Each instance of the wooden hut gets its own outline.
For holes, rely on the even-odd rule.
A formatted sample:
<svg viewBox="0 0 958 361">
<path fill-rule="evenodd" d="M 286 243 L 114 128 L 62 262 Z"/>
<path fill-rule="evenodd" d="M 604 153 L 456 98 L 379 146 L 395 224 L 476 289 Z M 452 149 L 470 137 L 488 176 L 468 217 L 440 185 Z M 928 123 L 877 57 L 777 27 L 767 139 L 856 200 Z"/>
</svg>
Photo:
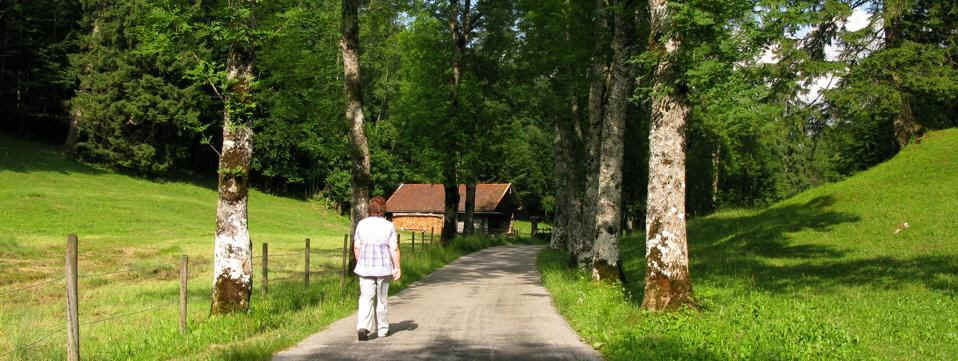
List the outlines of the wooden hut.
<svg viewBox="0 0 958 361">
<path fill-rule="evenodd" d="M 444 187 L 440 184 L 402 184 L 388 199 L 386 205 L 386 216 L 401 230 L 410 230 L 441 233 L 444 219 Z M 505 184 L 477 184 L 474 214 L 474 224 L 477 232 L 494 233 L 511 233 L 516 212 L 520 207 L 519 199 L 511 183 Z M 465 185 L 459 184 L 458 231 L 462 232 L 466 198 Z"/>
</svg>

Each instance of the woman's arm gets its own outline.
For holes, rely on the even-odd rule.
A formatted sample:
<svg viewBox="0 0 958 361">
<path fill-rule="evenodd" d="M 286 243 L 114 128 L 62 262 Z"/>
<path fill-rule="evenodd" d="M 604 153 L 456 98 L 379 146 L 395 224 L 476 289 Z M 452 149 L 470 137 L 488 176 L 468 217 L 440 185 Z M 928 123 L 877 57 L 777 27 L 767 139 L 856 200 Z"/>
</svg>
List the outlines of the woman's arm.
<svg viewBox="0 0 958 361">
<path fill-rule="evenodd" d="M 357 233 L 354 233 L 353 240 L 353 252 L 355 259 L 357 263 L 360 258 L 361 243 L 361 239 L 357 239 L 355 235 Z"/>
<path fill-rule="evenodd" d="M 398 246 L 391 251 L 393 266 L 393 280 L 399 280 L 401 276 L 400 252 L 399 247 Z"/>
<path fill-rule="evenodd" d="M 389 240 L 389 245 L 391 249 L 391 255 L 393 267 L 393 280 L 399 280 L 401 276 L 400 249 L 398 242 L 397 232 L 394 225 Z"/>
</svg>

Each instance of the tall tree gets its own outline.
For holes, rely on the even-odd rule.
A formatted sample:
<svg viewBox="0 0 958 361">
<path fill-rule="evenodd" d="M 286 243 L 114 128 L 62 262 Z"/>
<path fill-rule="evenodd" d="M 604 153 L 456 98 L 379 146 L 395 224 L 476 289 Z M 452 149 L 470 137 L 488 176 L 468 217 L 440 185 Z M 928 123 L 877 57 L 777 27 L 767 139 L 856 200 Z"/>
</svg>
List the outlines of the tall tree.
<svg viewBox="0 0 958 361">
<path fill-rule="evenodd" d="M 686 180 L 685 167 L 686 126 L 689 110 L 687 99 L 687 87 L 683 82 L 683 73 L 679 57 L 682 41 L 681 35 L 673 25 L 673 21 L 667 0 L 649 0 L 650 24 L 651 28 L 649 49 L 660 57 L 654 73 L 653 95 L 650 137 L 649 176 L 646 227 L 646 279 L 642 307 L 656 311 L 672 309 L 692 302 L 692 284 L 689 276 L 685 203 Z"/>
<path fill-rule="evenodd" d="M 248 311 L 252 288 L 252 244 L 249 236 L 247 211 L 250 161 L 253 153 L 251 124 L 255 105 L 252 101 L 253 71 L 255 53 L 252 41 L 255 27 L 254 12 L 257 0 L 231 1 L 228 10 L 233 14 L 229 26 L 234 34 L 227 56 L 224 96 L 223 127 L 223 141 L 218 170 L 218 200 L 214 258 L 214 279 L 211 312 L 216 314 Z"/>
<path fill-rule="evenodd" d="M 354 236 L 357 223 L 368 215 L 367 205 L 369 200 L 371 173 L 370 153 L 365 133 L 359 55 L 359 33 L 358 0 L 342 0 L 342 37 L 340 41 L 342 52 L 347 102 L 346 107 L 346 118 L 350 125 L 351 153 L 352 157 L 351 180 L 352 193 L 351 208 L 351 215 L 352 223 L 351 232 Z M 354 241 L 349 247 L 354 248 Z"/>
<path fill-rule="evenodd" d="M 632 94 L 634 79 L 633 65 L 629 63 L 634 45 L 635 22 L 635 7 L 633 1 L 617 0 L 614 6 L 614 31 L 611 43 L 613 54 L 611 69 L 612 77 L 608 97 L 607 106 L 601 126 L 600 153 L 596 155 L 599 159 L 597 199 L 595 218 L 596 226 L 592 262 L 592 275 L 594 280 L 615 280 L 620 278 L 622 274 L 619 259 L 618 239 L 622 226 L 622 177 L 624 154 L 624 140 L 628 102 Z"/>
<path fill-rule="evenodd" d="M 68 127 L 68 131 L 64 145 L 68 153 L 75 154 L 76 148 L 76 144 L 79 138 L 80 127 L 84 122 L 85 111 L 80 107 L 75 107 L 70 110 L 70 119 Z M 99 9 L 95 7 L 92 9 L 90 17 L 92 18 L 93 25 L 89 39 L 86 43 L 86 50 L 92 53 L 99 42 L 99 37 L 100 29 L 98 21 L 98 16 Z M 83 75 L 89 76 L 89 73 L 93 71 L 93 61 L 87 61 L 82 70 Z M 82 98 L 89 89 L 81 84 L 81 88 L 77 89 L 78 97 Z"/>
<path fill-rule="evenodd" d="M 450 0 L 447 22 L 452 39 L 452 53 L 450 65 L 451 71 L 448 116 L 447 120 L 455 125 L 462 122 L 462 106 L 460 96 L 461 81 L 463 76 L 465 56 L 475 28 L 477 24 L 479 13 L 470 0 Z M 448 242 L 457 235 L 458 221 L 457 214 L 459 201 L 458 184 L 458 166 L 462 142 L 458 134 L 446 134 L 446 147 L 442 162 L 444 195 L 444 223 L 441 238 L 443 242 Z M 453 132 L 457 130 L 456 126 L 445 128 Z"/>
<path fill-rule="evenodd" d="M 572 253 L 579 267 L 586 268 L 591 268 L 594 254 L 593 247 L 596 233 L 596 214 L 598 203 L 598 195 L 599 181 L 598 177 L 599 163 L 599 155 L 601 151 L 602 124 L 605 117 L 607 94 L 611 74 L 608 56 L 609 36 L 610 31 L 609 18 L 612 10 L 607 0 L 596 0 L 593 19 L 593 46 L 589 76 L 588 109 L 588 126 L 581 129 L 582 133 L 585 167 L 583 181 L 584 189 L 579 193 L 582 198 L 580 204 L 582 208 L 581 217 L 582 223 L 577 232 L 572 235 Z"/>
<path fill-rule="evenodd" d="M 914 6 L 915 0 L 885 0 L 882 14 L 885 39 L 884 48 L 889 49 L 900 48 L 906 39 L 905 28 L 906 21 L 904 19 Z M 912 107 L 911 93 L 903 91 L 903 80 L 897 76 L 893 81 L 893 86 L 900 93 L 900 111 L 894 115 L 893 123 L 895 139 L 899 148 L 904 148 L 913 138 L 923 134 L 923 127 L 917 122 Z"/>
</svg>

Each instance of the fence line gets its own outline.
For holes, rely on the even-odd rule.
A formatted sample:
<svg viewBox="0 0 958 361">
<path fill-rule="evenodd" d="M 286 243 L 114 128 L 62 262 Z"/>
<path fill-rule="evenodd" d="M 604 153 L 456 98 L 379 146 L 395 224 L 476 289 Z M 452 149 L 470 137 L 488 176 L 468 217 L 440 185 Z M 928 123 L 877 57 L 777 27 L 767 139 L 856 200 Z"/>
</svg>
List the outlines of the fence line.
<svg viewBox="0 0 958 361">
<path fill-rule="evenodd" d="M 269 256 L 270 258 L 275 257 L 279 257 L 298 256 L 303 256 L 303 252 L 298 252 L 278 253 L 274 253 L 270 250 Z"/>
<path fill-rule="evenodd" d="M 36 339 L 25 346 L 18 348 L 15 345 L 9 352 L 0 355 L 0 357 L 6 357 L 19 351 L 27 351 L 35 347 L 49 342 L 55 338 L 53 336 L 60 334 L 61 330 L 57 330 L 55 331 L 49 332 L 42 336 Z"/>
<path fill-rule="evenodd" d="M 126 273 L 130 273 L 137 274 L 137 272 L 128 268 L 130 267 L 126 265 L 127 269 L 118 271 L 104 272 L 96 274 L 84 275 L 78 277 L 78 279 L 82 279 L 99 278 L 106 277 L 114 275 Z"/>
<path fill-rule="evenodd" d="M 173 265 L 180 275 L 179 279 L 154 279 L 135 270 L 135 264 L 121 265 L 122 270 L 79 275 L 77 258 L 78 252 L 78 238 L 72 234 L 67 238 L 67 245 L 64 274 L 35 284 L 5 291 L 0 294 L 0 302 L 6 296 L 52 285 L 56 282 L 65 281 L 67 308 L 66 316 L 57 316 L 67 318 L 67 335 L 66 355 L 68 360 L 79 360 L 79 332 L 81 328 L 123 319 L 127 319 L 141 314 L 179 305 L 180 315 L 180 330 L 183 335 L 187 334 L 185 306 L 190 302 L 185 287 L 189 280 L 204 277 L 202 273 L 189 274 L 189 259 L 184 255 L 178 259 L 179 263 Z M 94 287 L 100 287 L 126 281 L 106 278 L 121 274 L 129 274 L 141 278 L 172 282 L 180 287 L 179 297 L 145 308 L 127 312 L 116 312 L 91 320 L 79 321 L 79 306 L 80 300 L 77 284 L 79 280 L 104 279 L 105 283 L 98 284 Z M 324 258 L 320 264 L 310 265 L 310 254 L 308 238 L 303 249 L 276 253 L 267 251 L 267 245 L 264 241 L 263 266 L 268 265 L 269 258 L 301 257 L 305 265 L 302 269 L 281 269 L 275 270 L 264 267 L 262 275 L 264 281 L 305 281 L 302 286 L 296 288 L 310 289 L 309 279 L 311 275 L 330 276 L 336 273 L 336 261 L 329 262 Z M 58 327 L 39 331 L 54 330 L 20 347 L 14 346 L 8 353 L 0 354 L 0 358 L 39 347 L 48 343 L 64 330 Z M 349 261 L 347 242 L 343 244 L 341 266 L 342 285 L 350 277 L 347 266 Z M 279 278 L 270 278 L 268 273 L 291 274 L 287 277 Z M 344 300 L 348 292 L 344 289 L 340 292 Z M 326 291 L 322 291 L 320 298 L 325 301 Z M 263 295 L 268 294 L 268 289 L 263 287 Z"/>
<path fill-rule="evenodd" d="M 124 313 L 120 312 L 112 314 L 100 319 L 82 322 L 78 324 L 81 326 L 87 326 L 96 324 L 116 319 L 124 318 L 135 315 L 155 310 L 161 308 L 168 307 L 171 305 L 177 304 L 179 302 L 170 302 L 170 303 L 158 305 L 135 311 L 129 312 Z"/>
<path fill-rule="evenodd" d="M 0 293 L 0 297 L 4 297 L 11 294 L 29 290 L 35 289 L 50 283 L 64 280 L 65 276 L 61 275 L 53 279 L 45 280 L 40 283 L 11 290 L 8 290 L 2 293 Z"/>
</svg>

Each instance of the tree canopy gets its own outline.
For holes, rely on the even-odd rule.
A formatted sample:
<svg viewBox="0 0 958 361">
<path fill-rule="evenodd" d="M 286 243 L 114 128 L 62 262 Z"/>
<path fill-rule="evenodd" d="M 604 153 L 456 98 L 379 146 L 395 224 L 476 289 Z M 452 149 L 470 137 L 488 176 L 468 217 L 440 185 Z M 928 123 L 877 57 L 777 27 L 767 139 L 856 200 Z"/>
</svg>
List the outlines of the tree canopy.
<svg viewBox="0 0 958 361">
<path fill-rule="evenodd" d="M 343 113 L 346 100 L 339 47 L 341 3 L 333 0 L 283 0 L 263 2 L 251 10 L 257 26 L 253 32 L 236 32 L 228 25 L 242 14 L 229 11 L 227 1 L 12 0 L 0 4 L 0 106 L 5 114 L 2 129 L 27 137 L 68 144 L 75 157 L 150 177 L 169 178 L 215 173 L 221 134 L 227 52 L 231 40 L 249 37 L 256 62 L 251 116 L 254 141 L 250 179 L 253 185 L 273 192 L 325 199 L 347 210 L 351 194 L 348 124 Z M 773 0 L 669 2 L 674 31 L 686 44 L 675 57 L 691 108 L 687 132 L 688 214 L 701 215 L 721 207 L 762 205 L 867 168 L 892 156 L 905 144 L 918 141 L 925 130 L 958 126 L 954 117 L 958 82 L 955 23 L 958 7 L 951 2 L 924 0 L 823 0 L 796 2 Z M 581 153 L 584 142 L 555 146 L 558 121 L 569 123 L 568 131 L 589 134 L 587 111 L 592 65 L 611 64 L 613 23 L 602 34 L 595 31 L 597 3 L 550 0 L 484 1 L 367 0 L 359 3 L 361 83 L 372 168 L 371 195 L 388 195 L 402 182 L 443 182 L 443 161 L 454 151 L 460 182 L 513 182 L 521 195 L 525 214 L 554 215 L 560 197 L 558 172 L 586 172 L 584 159 L 561 156 L 563 146 Z M 648 175 L 648 135 L 654 68 L 659 56 L 647 48 L 648 19 L 636 16 L 630 60 L 635 82 L 626 110 L 622 195 L 623 219 L 634 227 L 644 218 Z M 458 56 L 449 18 L 454 5 L 468 7 L 469 33 Z M 462 65 L 458 93 L 450 98 L 451 59 L 457 56 Z M 454 116 L 447 111 L 455 100 L 458 109 Z M 864 26 L 853 26 L 851 19 L 864 19 Z"/>
</svg>

